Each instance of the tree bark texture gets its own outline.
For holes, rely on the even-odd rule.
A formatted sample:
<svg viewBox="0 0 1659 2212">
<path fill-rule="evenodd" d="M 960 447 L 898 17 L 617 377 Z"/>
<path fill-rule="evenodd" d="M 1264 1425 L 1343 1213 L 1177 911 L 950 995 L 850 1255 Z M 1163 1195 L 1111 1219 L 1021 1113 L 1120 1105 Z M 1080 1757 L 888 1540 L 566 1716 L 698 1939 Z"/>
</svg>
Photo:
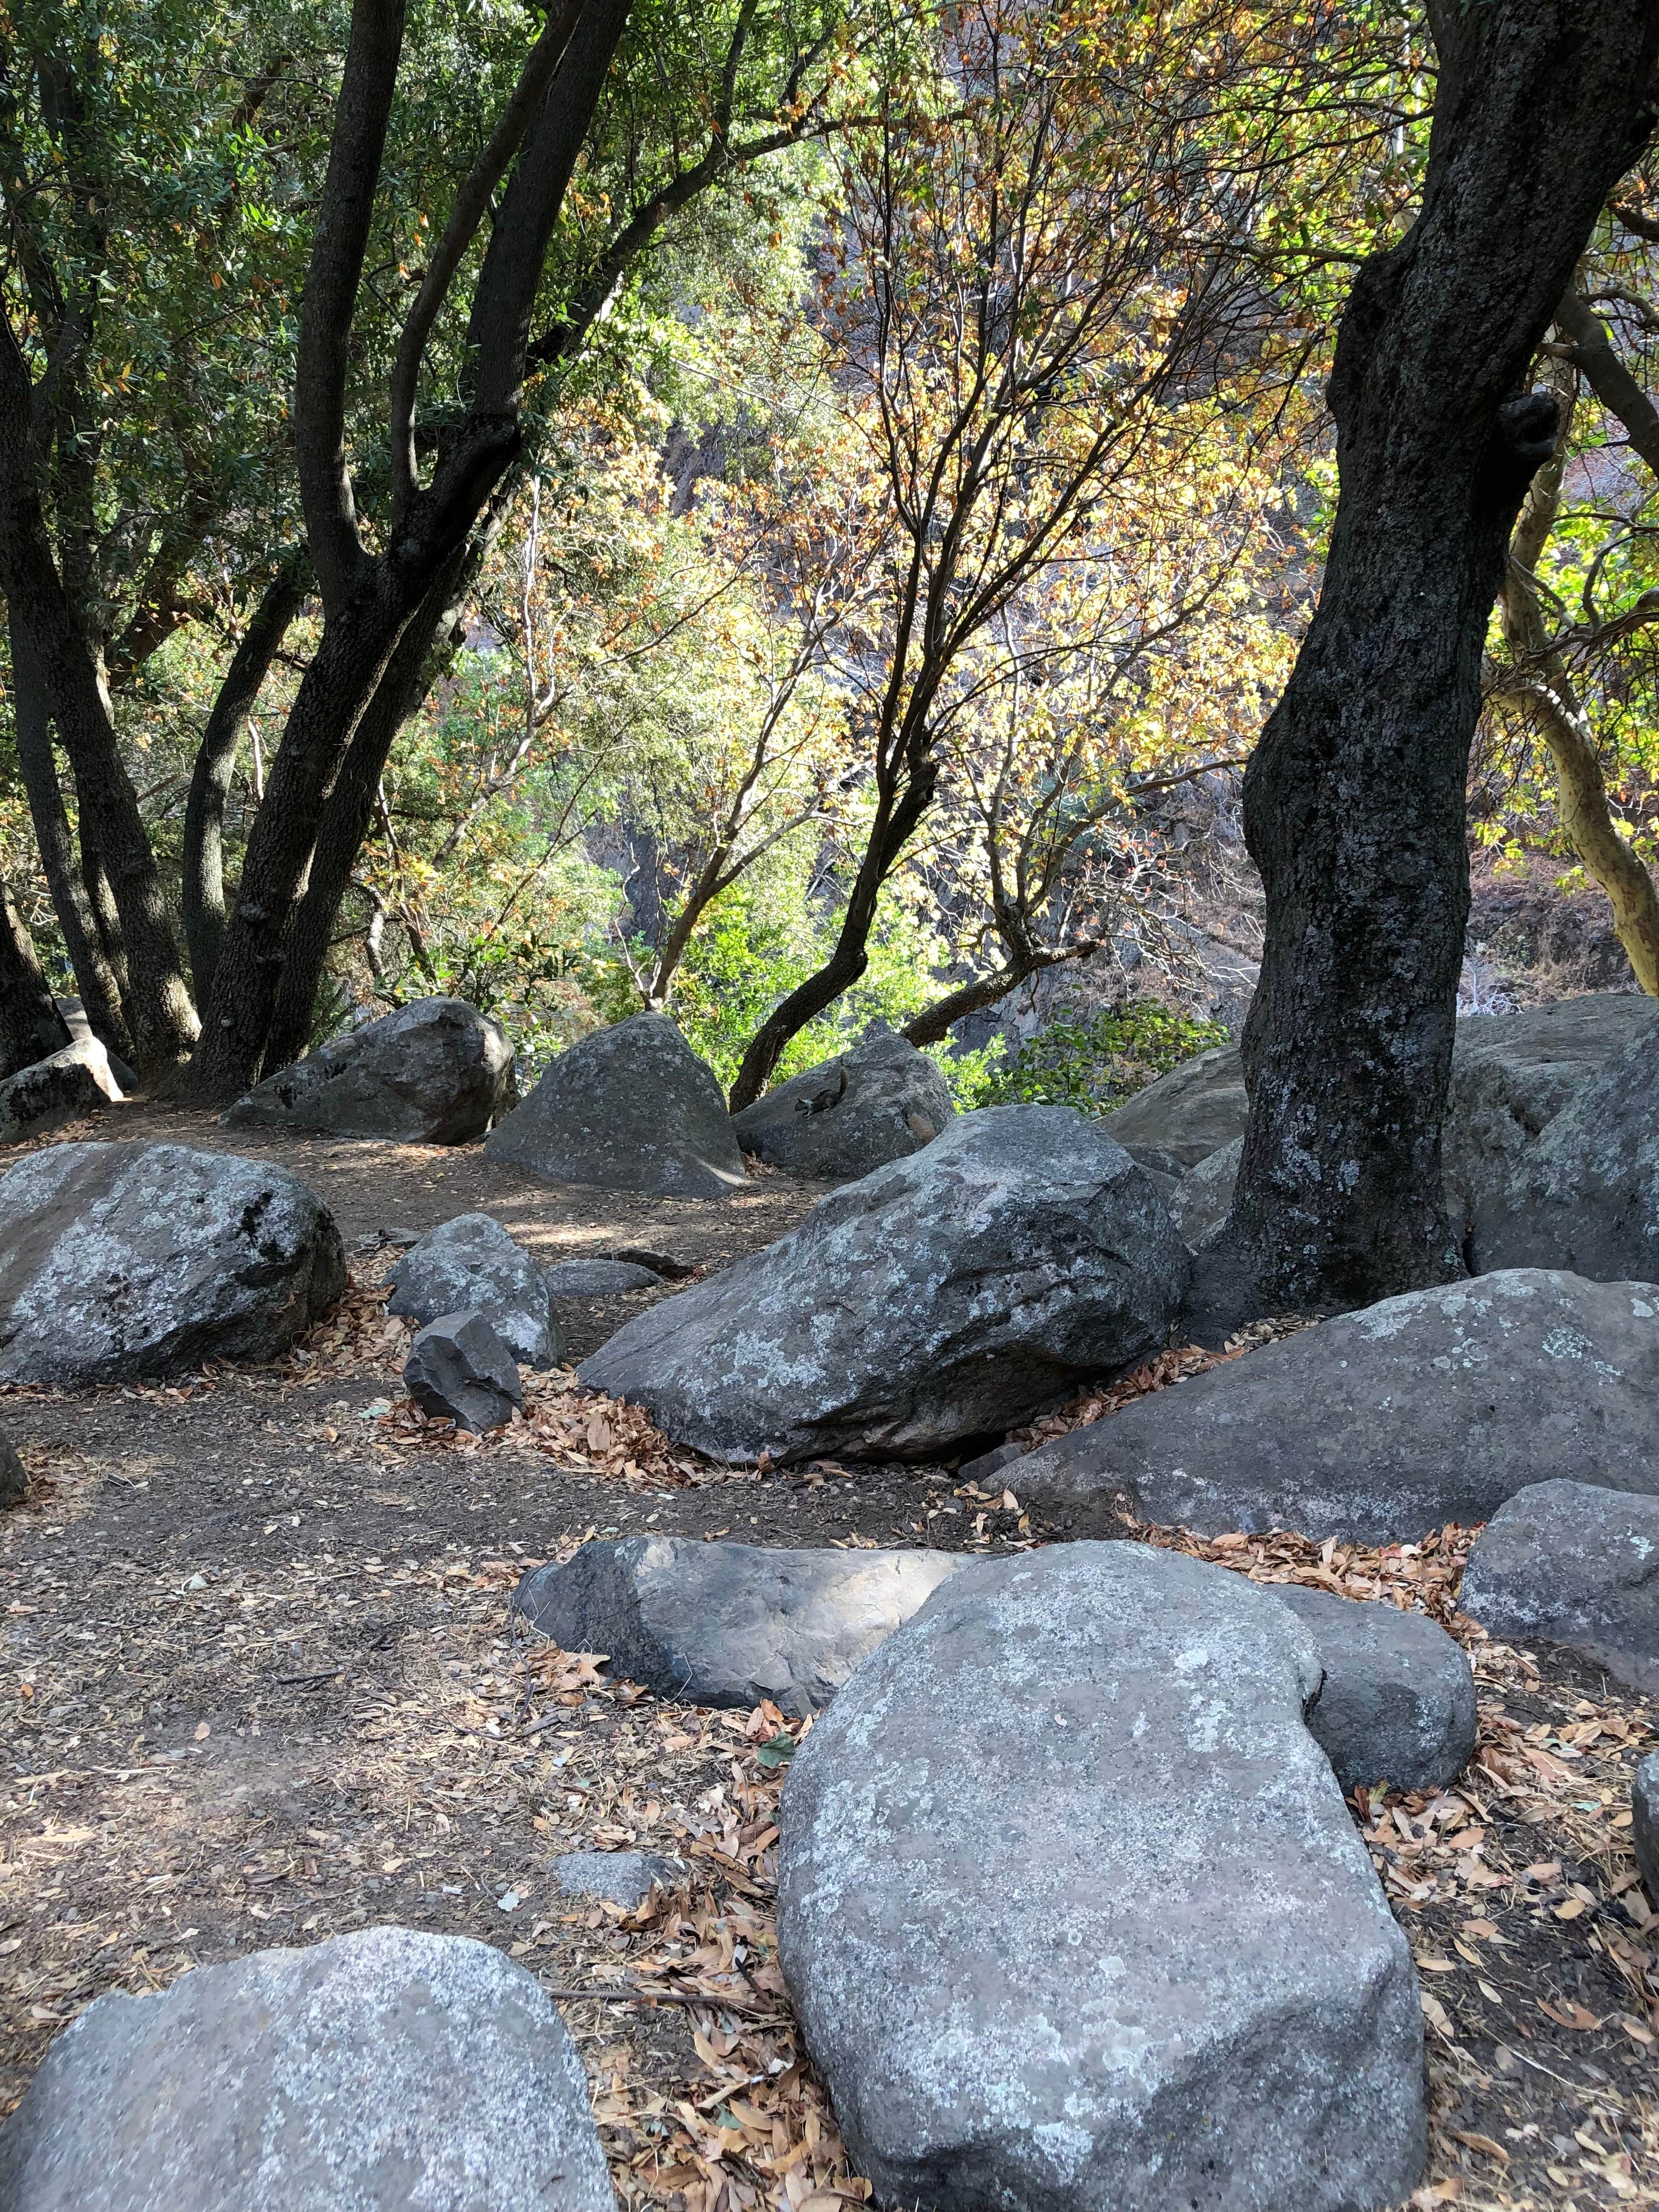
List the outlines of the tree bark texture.
<svg viewBox="0 0 1659 2212">
<path fill-rule="evenodd" d="M 1245 775 L 1245 835 L 1267 892 L 1266 956 L 1243 1044 L 1251 1112 L 1228 1241 L 1271 1301 L 1309 1309 L 1361 1304 L 1462 1272 L 1441 1197 L 1441 1133 L 1468 897 L 1464 790 L 1486 629 L 1527 482 L 1554 448 L 1555 402 L 1524 389 L 1528 367 L 1610 189 L 1645 144 L 1659 16 L 1654 0 L 1495 0 L 1476 8 L 1439 0 L 1430 9 L 1442 64 L 1422 207 L 1401 244 L 1362 266 L 1342 319 L 1329 394 L 1339 446 L 1340 499 L 1320 603 L 1291 678 Z"/>
<path fill-rule="evenodd" d="M 28 931 L 0 884 L 0 1079 L 63 1048 L 70 1041 L 67 1026 L 58 1012 Z"/>
</svg>

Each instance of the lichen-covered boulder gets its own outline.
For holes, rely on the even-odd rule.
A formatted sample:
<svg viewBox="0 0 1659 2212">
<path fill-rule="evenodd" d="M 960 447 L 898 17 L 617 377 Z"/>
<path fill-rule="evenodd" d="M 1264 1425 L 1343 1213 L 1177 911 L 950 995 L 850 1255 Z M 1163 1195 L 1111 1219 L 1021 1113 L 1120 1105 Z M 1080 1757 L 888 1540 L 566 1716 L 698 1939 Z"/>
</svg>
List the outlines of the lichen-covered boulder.
<svg viewBox="0 0 1659 2212">
<path fill-rule="evenodd" d="M 1130 1405 L 1024 1457 L 1019 1470 L 1019 1494 L 1065 1517 L 1119 1501 L 1141 1520 L 1214 1533 L 1281 1528 L 1369 1542 L 1416 1540 L 1448 1522 L 1479 1523 L 1527 1483 L 1593 1468 L 1610 1487 L 1659 1494 L 1659 1288 L 1641 1283 L 1599 1284 L 1566 1274 L 1528 1268 L 1401 1295 L 1265 1346 Z"/>
<path fill-rule="evenodd" d="M 1187 1285 L 1189 1256 L 1143 1170 L 1088 1117 L 1066 1108 L 1013 1105 L 960 1115 L 933 1144 L 830 1194 L 790 1236 L 637 1316 L 580 1366 L 584 1384 L 643 1406 L 669 1434 L 717 1458 L 743 1463 L 766 1451 L 778 1462 L 827 1453 L 864 1458 L 926 1456 L 969 1437 L 1007 1430 L 1078 1381 L 1130 1363 L 1160 1344 Z"/>
<path fill-rule="evenodd" d="M 556 2006 L 531 1973 L 483 1942 L 380 1926 L 302 1948 L 268 1950 L 185 1974 L 160 1993 L 101 1995 L 53 2042 L 20 2108 L 0 2133 L 0 2203 L 20 2212 L 615 2212 L 615 2201 L 581 2065 Z"/>
<path fill-rule="evenodd" d="M 46 1133 L 108 1103 L 119 1102 L 125 1095 L 114 1077 L 105 1047 L 88 1033 L 41 1060 L 23 1067 L 0 1082 L 0 1145 L 15 1143 Z"/>
<path fill-rule="evenodd" d="M 1460 1608 L 1492 1635 L 1510 1643 L 1540 1641 L 1571 1648 L 1619 1680 L 1647 1693 L 1659 1692 L 1659 1498 L 1558 1479 L 1519 1488 L 1493 1515 L 1471 1549 L 1460 1589 Z"/>
<path fill-rule="evenodd" d="M 262 1161 L 167 1144 L 94 1143 L 51 1146 L 23 1159 L 0 1178 L 0 1382 L 81 1384 L 160 1377 L 215 1359 L 253 1364 L 279 1358 L 338 1297 L 346 1285 L 343 1244 L 331 1215 L 296 1176 Z"/>
<path fill-rule="evenodd" d="M 512 1049 L 499 1025 L 463 1000 L 436 995 L 416 1000 L 326 1044 L 295 1064 L 267 1078 L 233 1106 L 223 1117 L 226 1126 L 319 1132 L 345 1137 L 451 1145 L 476 1139 L 512 1106 L 516 1095 Z"/>
<path fill-rule="evenodd" d="M 564 1357 L 563 1337 L 550 1320 L 548 1288 L 540 1270 L 505 1228 L 490 1215 L 477 1212 L 456 1217 L 424 1234 L 404 1255 L 394 1272 L 388 1311 L 427 1324 L 441 1316 L 471 1310 L 484 1316 L 514 1358 L 536 1370 L 545 1370 Z"/>
<path fill-rule="evenodd" d="M 557 1055 L 525 1101 L 491 1133 L 485 1147 L 488 1155 L 550 1180 L 692 1198 L 723 1198 L 746 1181 L 742 1156 L 717 1079 L 665 1015 L 642 1012 L 591 1035 Z"/>
<path fill-rule="evenodd" d="M 1327 1762 L 1303 1722 L 1322 1672 L 1309 1634 L 1267 1590 L 1187 1556 L 1117 1541 L 1074 1544 L 977 1565 L 949 1580 L 853 1674 L 795 1753 L 781 1808 L 778 1928 L 781 1961 L 809 2051 L 829 2087 L 855 2162 L 883 2203 L 924 2209 L 1030 2207 L 1036 2212 L 1364 2212 L 1403 2203 L 1419 2179 L 1425 2139 L 1421 2011 L 1412 1958 Z"/>
<path fill-rule="evenodd" d="M 853 1048 L 785 1082 L 732 1118 L 742 1148 L 790 1175 L 838 1180 L 854 1179 L 930 1145 L 956 1116 L 948 1085 L 936 1063 L 884 1024 L 874 1026 Z"/>
</svg>

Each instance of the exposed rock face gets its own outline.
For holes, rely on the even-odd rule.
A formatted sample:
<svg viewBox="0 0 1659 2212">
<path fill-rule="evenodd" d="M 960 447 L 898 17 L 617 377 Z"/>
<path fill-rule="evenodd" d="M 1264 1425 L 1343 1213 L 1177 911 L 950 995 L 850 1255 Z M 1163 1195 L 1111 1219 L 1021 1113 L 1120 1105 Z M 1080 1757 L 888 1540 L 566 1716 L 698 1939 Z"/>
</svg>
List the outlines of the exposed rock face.
<svg viewBox="0 0 1659 2212">
<path fill-rule="evenodd" d="M 326 1044 L 294 1066 L 270 1076 L 234 1105 L 224 1116 L 225 1126 L 316 1131 L 341 1136 L 456 1145 L 477 1138 L 514 1103 L 515 1095 L 511 1046 L 497 1024 L 464 1000 L 435 995 L 416 1000 Z"/>
<path fill-rule="evenodd" d="M 21 1503 L 26 1492 L 27 1478 L 26 1470 L 14 1446 L 5 1438 L 0 1437 L 0 1510 Z"/>
<path fill-rule="evenodd" d="M 1159 1150 L 1188 1169 L 1243 1134 L 1248 1107 L 1238 1048 L 1224 1046 L 1202 1052 L 1172 1069 L 1103 1120 L 1107 1133 L 1120 1144 Z"/>
<path fill-rule="evenodd" d="M 1645 1692 L 1659 1692 L 1659 1498 L 1558 1479 L 1520 1489 L 1495 1513 L 1471 1550 L 1462 1585 L 1460 1607 L 1494 1636 L 1509 1642 L 1540 1640 L 1571 1648 L 1620 1680 Z"/>
<path fill-rule="evenodd" d="M 935 1143 L 827 1196 L 790 1236 L 633 1319 L 580 1367 L 584 1383 L 646 1407 L 666 1432 L 719 1459 L 743 1462 L 767 1449 L 778 1462 L 830 1452 L 854 1457 L 917 1457 L 1015 1425 L 1078 1380 L 1133 1361 L 1160 1342 L 1187 1284 L 1188 1255 L 1142 1170 L 1087 1117 L 1065 1108 L 1016 1105 L 961 1115 Z"/>
<path fill-rule="evenodd" d="M 1484 1269 L 1522 1264 L 1561 1267 L 1602 1281 L 1659 1279 L 1659 1008 L 1643 1000 L 1647 1017 L 1620 1052 L 1581 1086 L 1501 1180 L 1495 1173 L 1476 1188 L 1470 1201 L 1470 1249 L 1474 1263 Z"/>
<path fill-rule="evenodd" d="M 1659 1751 L 1649 1754 L 1638 1765 L 1632 1784 L 1633 1839 L 1638 1869 L 1650 1900 L 1659 1906 Z"/>
<path fill-rule="evenodd" d="M 88 1035 L 0 1081 L 0 1146 L 43 1133 L 109 1102 L 119 1102 L 125 1095 L 114 1079 L 104 1046 Z"/>
<path fill-rule="evenodd" d="M 556 1264 L 545 1271 L 544 1279 L 547 1294 L 552 1298 L 608 1297 L 662 1287 L 663 1278 L 653 1271 L 632 1262 L 609 1259 L 574 1260 Z"/>
<path fill-rule="evenodd" d="M 540 1371 L 550 1368 L 564 1357 L 563 1334 L 550 1322 L 547 1286 L 540 1271 L 503 1226 L 486 1213 L 472 1213 L 455 1218 L 423 1235 L 398 1263 L 388 1310 L 426 1324 L 441 1316 L 475 1310 L 484 1316 L 514 1358 Z"/>
<path fill-rule="evenodd" d="M 663 1855 L 636 1851 L 589 1850 L 560 1855 L 553 1861 L 560 1890 L 567 1895 L 580 1896 L 617 1905 L 627 1911 L 635 1911 L 658 1884 L 671 1889 L 685 1878 L 685 1869 L 676 1861 Z"/>
<path fill-rule="evenodd" d="M 1473 1755 L 1478 1723 L 1474 1680 L 1470 1661 L 1454 1638 L 1427 1618 L 1381 1602 L 1360 1601 L 1298 1584 L 1273 1585 L 1273 1595 L 1290 1607 L 1312 1635 L 1325 1673 L 1324 1684 L 1307 1721 L 1345 1792 L 1386 1779 L 1405 1789 L 1438 1789 L 1456 1778 Z"/>
<path fill-rule="evenodd" d="M 614 2212 L 615 2199 L 591 2113 L 586 2080 L 556 2008 L 531 1974 L 483 1942 L 385 1926 L 338 1937 L 307 1949 L 275 1949 L 185 1974 L 159 1995 L 100 1996 L 53 2042 L 20 2108 L 0 2135 L 0 2203 L 33 2212 Z"/>
<path fill-rule="evenodd" d="M 1036 2212 L 1352 2212 L 1401 2203 L 1416 2183 L 1425 2149 L 1421 2014 L 1413 1963 L 1325 1759 L 1302 1722 L 1321 1677 L 1312 1640 L 1274 1597 L 1219 1568 L 1128 1543 L 1061 1546 L 956 1577 L 858 1669 L 795 1754 L 783 1802 L 778 1925 L 781 1958 L 796 2010 L 858 2166 L 884 2203 L 925 2208 L 1020 2207 Z"/>
<path fill-rule="evenodd" d="M 514 1597 L 514 1611 L 564 1650 L 608 1653 L 613 1674 L 695 1704 L 750 1709 L 769 1697 L 787 1714 L 800 1717 L 825 1705 L 859 1662 L 926 1601 L 936 1586 L 965 1563 L 961 1555 L 927 1551 L 793 1551 L 663 1536 L 586 1542 L 567 1565 L 544 1565 L 525 1575 Z"/>
<path fill-rule="evenodd" d="M 742 1149 L 794 1176 L 849 1180 L 915 1152 L 933 1141 L 956 1116 L 948 1086 L 936 1063 L 884 1024 L 878 1024 L 852 1050 L 787 1081 L 732 1118 Z"/>
<path fill-rule="evenodd" d="M 509 1352 L 489 1322 L 477 1312 L 457 1312 L 437 1317 L 417 1333 L 402 1374 L 406 1390 L 426 1413 L 454 1421 L 459 1428 L 481 1433 L 504 1425 L 523 1401 L 519 1370 Z"/>
<path fill-rule="evenodd" d="M 23 1158 L 0 1180 L 0 1382 L 80 1384 L 164 1376 L 211 1358 L 254 1364 L 280 1357 L 340 1294 L 346 1282 L 342 1242 L 331 1214 L 292 1174 L 262 1162 L 169 1144 L 60 1144 Z"/>
<path fill-rule="evenodd" d="M 1020 1467 L 1019 1495 L 1079 1509 L 1120 1496 L 1145 1520 L 1214 1533 L 1286 1528 L 1370 1542 L 1415 1540 L 1447 1522 L 1480 1522 L 1526 1482 L 1594 1469 L 1609 1486 L 1659 1493 L 1659 1288 L 1645 1284 L 1601 1284 L 1543 1270 L 1515 1270 L 1392 1298 L 1261 1349 L 1131 1405 L 1027 1456 Z"/>
<path fill-rule="evenodd" d="M 642 1012 L 595 1033 L 564 1051 L 551 1063 L 527 1098 L 490 1133 L 485 1152 L 548 1179 L 684 1197 L 720 1198 L 745 1182 L 741 1152 L 716 1079 L 665 1015 Z"/>
</svg>

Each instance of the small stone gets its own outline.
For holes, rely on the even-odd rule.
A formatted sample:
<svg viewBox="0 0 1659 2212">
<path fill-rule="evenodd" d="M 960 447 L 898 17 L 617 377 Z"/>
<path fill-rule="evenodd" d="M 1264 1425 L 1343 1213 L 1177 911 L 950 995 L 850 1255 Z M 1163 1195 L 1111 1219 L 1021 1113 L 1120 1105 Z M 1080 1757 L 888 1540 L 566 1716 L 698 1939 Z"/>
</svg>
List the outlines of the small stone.
<svg viewBox="0 0 1659 2212">
<path fill-rule="evenodd" d="M 1659 1751 L 1649 1754 L 1638 1766 L 1632 1783 L 1633 1842 L 1638 1870 L 1651 1901 L 1659 1909 Z"/>
<path fill-rule="evenodd" d="M 1000 1480 L 1003 1470 L 1024 1455 L 1024 1448 L 1017 1443 L 1005 1443 L 981 1455 L 963 1465 L 957 1472 L 957 1482 L 963 1486 L 973 1486 L 981 1488 L 994 1479 Z"/>
<path fill-rule="evenodd" d="M 9 1440 L 0 1437 L 0 1510 L 20 1504 L 25 1496 L 27 1480 L 27 1472 L 18 1454 Z"/>
<path fill-rule="evenodd" d="M 1659 1499 L 1565 1480 L 1521 1488 L 1494 1514 L 1472 1548 L 1461 1586 L 1459 1607 L 1492 1636 L 1510 1643 L 1536 1640 L 1570 1648 L 1620 1681 L 1642 1692 L 1659 1690 Z"/>
<path fill-rule="evenodd" d="M 477 1312 L 457 1312 L 437 1317 L 417 1333 L 402 1374 L 408 1394 L 431 1417 L 453 1419 L 459 1427 L 479 1433 L 503 1425 L 523 1401 L 519 1370 L 506 1346 L 487 1320 Z"/>
<path fill-rule="evenodd" d="M 664 1279 L 652 1269 L 625 1261 L 605 1259 L 580 1259 L 556 1264 L 546 1270 L 544 1279 L 548 1296 L 554 1297 L 600 1297 L 623 1295 L 646 1289 L 660 1290 Z"/>
<path fill-rule="evenodd" d="M 1474 1678 L 1469 1659 L 1455 1639 L 1428 1619 L 1382 1602 L 1362 1601 L 1294 1583 L 1272 1586 L 1272 1594 L 1290 1608 L 1312 1633 L 1325 1674 L 1324 1684 L 1308 1717 L 1308 1727 L 1326 1753 L 1344 1793 L 1387 1779 L 1404 1789 L 1441 1789 L 1463 1771 L 1474 1752 L 1477 1720 Z"/>
<path fill-rule="evenodd" d="M 678 1860 L 659 1854 L 623 1850 L 613 1851 L 589 1850 L 559 1855 L 553 1863 L 562 1893 L 612 1904 L 629 1912 L 636 1911 L 656 1886 L 672 1888 L 685 1879 L 685 1869 Z"/>
<path fill-rule="evenodd" d="M 394 1272 L 388 1311 L 426 1323 L 444 1314 L 475 1310 L 483 1315 L 516 1359 L 537 1370 L 546 1370 L 564 1357 L 563 1334 L 550 1322 L 547 1287 L 539 1269 L 504 1227 L 487 1213 L 475 1212 L 452 1218 L 421 1237 L 406 1253 Z"/>
<path fill-rule="evenodd" d="M 0 2134 L 0 2203 L 33 2212 L 615 2212 L 615 2197 L 592 2116 L 587 2080 L 556 2008 L 530 1974 L 485 1942 L 380 1926 L 302 1948 L 267 1950 L 183 1975 L 159 1994 L 100 1996 L 52 2042 L 21 2106 Z"/>
</svg>

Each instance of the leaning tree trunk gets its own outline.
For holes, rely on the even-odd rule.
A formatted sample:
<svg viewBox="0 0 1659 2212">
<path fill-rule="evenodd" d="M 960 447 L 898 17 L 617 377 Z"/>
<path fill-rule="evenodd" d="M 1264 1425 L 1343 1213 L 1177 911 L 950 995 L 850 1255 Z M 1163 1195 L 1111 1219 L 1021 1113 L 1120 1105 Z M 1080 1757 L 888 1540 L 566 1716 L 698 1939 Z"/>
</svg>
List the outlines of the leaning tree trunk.
<svg viewBox="0 0 1659 2212">
<path fill-rule="evenodd" d="M 28 930 L 0 884 L 0 1079 L 64 1048 L 70 1041 L 68 1028 L 57 1008 Z"/>
<path fill-rule="evenodd" d="M 1341 324 L 1329 397 L 1337 431 L 1340 494 L 1320 603 L 1287 688 L 1245 775 L 1245 834 L 1267 889 L 1267 948 L 1243 1045 L 1251 1112 L 1226 1245 L 1246 1262 L 1260 1297 L 1310 1308 L 1358 1304 L 1462 1273 L 1441 1191 L 1441 1131 L 1468 900 L 1464 782 L 1478 708 L 1481 649 L 1511 530 L 1529 477 L 1554 447 L 1555 403 L 1524 389 L 1528 367 L 1608 192 L 1645 143 L 1659 14 L 1655 0 L 1492 0 L 1480 7 L 1431 0 L 1441 67 L 1423 206 L 1406 240 L 1360 270 Z"/>
</svg>

